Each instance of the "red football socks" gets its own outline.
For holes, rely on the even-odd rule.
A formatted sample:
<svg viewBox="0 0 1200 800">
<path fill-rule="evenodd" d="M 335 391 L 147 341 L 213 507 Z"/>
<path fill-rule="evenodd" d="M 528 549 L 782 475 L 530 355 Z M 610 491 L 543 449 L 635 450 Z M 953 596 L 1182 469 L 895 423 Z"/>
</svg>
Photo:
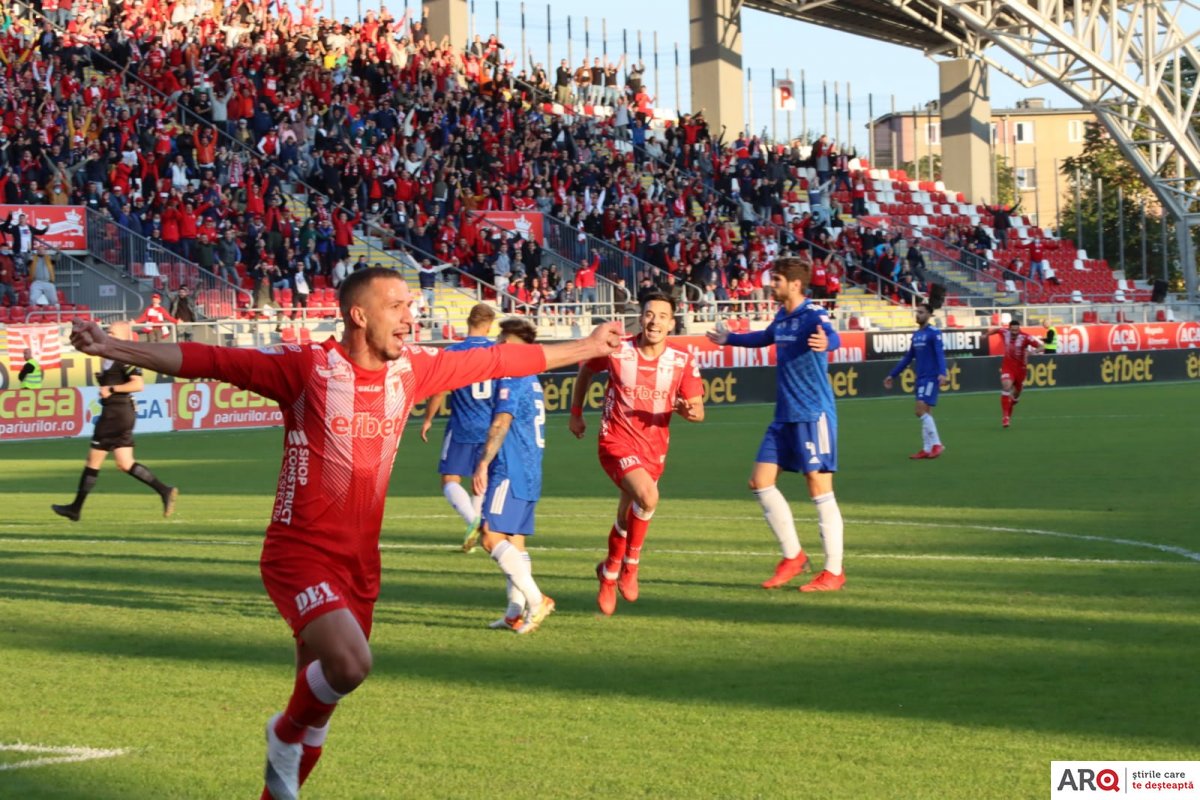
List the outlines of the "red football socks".
<svg viewBox="0 0 1200 800">
<path fill-rule="evenodd" d="M 630 507 L 628 518 L 628 539 L 625 557 L 626 562 L 635 564 L 639 562 L 641 550 L 645 541 L 653 511 L 649 512 L 643 511 L 635 504 Z"/>
<path fill-rule="evenodd" d="M 284 713 L 276 723 L 275 733 L 281 741 L 289 743 L 299 743 L 304 738 L 306 727 L 322 721 L 335 709 L 337 696 L 326 682 L 318 661 L 310 664 L 298 671 L 292 696 Z M 325 702 L 317 696 L 314 688 L 328 699 L 334 702 Z M 319 685 L 315 687 L 311 684 L 315 681 Z"/>
<path fill-rule="evenodd" d="M 608 575 L 615 575 L 619 570 L 627 549 L 627 539 L 614 524 L 608 536 L 608 554 L 603 569 Z"/>
</svg>

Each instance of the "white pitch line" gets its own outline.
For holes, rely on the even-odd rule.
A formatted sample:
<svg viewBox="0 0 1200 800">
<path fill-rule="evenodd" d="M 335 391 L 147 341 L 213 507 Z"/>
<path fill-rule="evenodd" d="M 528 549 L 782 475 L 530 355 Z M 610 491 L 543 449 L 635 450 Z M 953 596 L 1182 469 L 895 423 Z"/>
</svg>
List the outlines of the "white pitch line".
<svg viewBox="0 0 1200 800">
<path fill-rule="evenodd" d="M 22 743 L 4 744 L 0 743 L 0 752 L 26 753 L 45 756 L 28 760 L 0 764 L 0 771 L 95 760 L 118 757 L 129 753 L 128 749 L 107 749 L 84 747 L 30 745 Z"/>
<path fill-rule="evenodd" d="M 993 556 L 985 555 L 854 551 L 851 556 L 855 559 L 1001 563 L 1059 563 L 1063 564 L 1192 566 L 1200 563 L 1135 559 L 1115 559 L 1039 556 Z M 750 557 L 754 558 L 777 557 L 778 551 L 662 549 L 656 549 L 655 554 L 694 557 Z M 4 539 L 0 543 L 49 544 L 130 545 L 143 547 L 147 544 L 161 544 L 144 540 L 112 539 L 65 540 L 48 537 L 44 538 Z M 380 543 L 379 548 L 384 551 L 439 552 L 459 553 L 460 546 L 452 544 L 404 543 Z M 178 539 L 170 542 L 171 546 L 261 546 L 261 540 L 200 540 Z M 531 550 L 549 553 L 603 553 L 603 548 L 593 547 L 533 546 Z M 1108 543 L 1118 540 L 1099 539 Z"/>
<path fill-rule="evenodd" d="M 996 533 L 1011 533 L 1108 544 L 1147 549 L 1179 556 L 1188 560 L 1200 563 L 1200 553 L 1177 546 L 1123 538 L 1114 538 L 1034 528 L 956 523 L 852 518 L 846 520 L 846 524 L 969 530 Z M 36 543 L 40 541 L 81 544 L 126 543 L 134 540 L 110 539 L 70 539 L 26 537 L 22 539 L 0 540 L 12 543 Z M 762 517 L 746 515 L 688 515 L 672 514 L 672 519 L 706 521 L 756 522 Z M 386 520 L 420 520 L 457 519 L 457 514 L 395 514 L 385 516 Z M 243 546 L 260 544 L 260 540 L 173 540 L 173 543 L 183 543 Z M 541 519 L 598 519 L 603 514 L 565 513 L 546 512 L 537 514 Z M 261 519 L 231 518 L 216 518 L 205 522 L 230 523 L 261 522 Z M 400 549 L 405 546 L 382 544 L 382 548 Z"/>
</svg>

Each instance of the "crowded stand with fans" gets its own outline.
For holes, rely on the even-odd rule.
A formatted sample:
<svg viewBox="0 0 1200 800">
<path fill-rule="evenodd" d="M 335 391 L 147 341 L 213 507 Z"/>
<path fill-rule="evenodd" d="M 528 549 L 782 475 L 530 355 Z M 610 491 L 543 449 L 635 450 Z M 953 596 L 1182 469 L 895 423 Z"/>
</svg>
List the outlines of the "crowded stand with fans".
<svg viewBox="0 0 1200 800">
<path fill-rule="evenodd" d="M 1004 209 L 971 205 L 939 183 L 909 181 L 902 172 L 869 169 L 854 153 L 822 136 L 810 146 L 778 146 L 737 132 L 711 130 L 702 112 L 663 115 L 641 79 L 645 64 L 602 59 L 554 68 L 514 52 L 492 36 L 462 45 L 429 37 L 421 20 L 370 11 L 357 23 L 320 18 L 320 5 L 137 1 L 96 5 L 62 1 L 10 20 L 0 45 L 5 60 L 0 161 L 2 197 L 9 204 L 77 204 L 89 208 L 88 231 L 101 229 L 111 260 L 173 295 L 187 284 L 203 317 L 336 316 L 335 289 L 348 273 L 376 263 L 401 269 L 421 291 L 422 314 L 429 320 L 444 291 L 463 290 L 515 312 L 563 320 L 596 300 L 596 273 L 618 308 L 652 289 L 663 290 L 699 323 L 727 316 L 766 321 L 770 264 L 782 251 L 801 252 L 814 261 L 812 295 L 836 309 L 841 292 L 853 285 L 889 304 L 910 305 L 926 295 L 932 276 L 922 252 L 964 265 L 992 284 L 993 296 L 1028 302 L 1143 299 L 1141 290 L 1119 285 L 1106 266 Z M 12 293 L 0 289 L 4 313 L 15 319 L 24 305 L 71 307 L 62 292 L 31 298 L 32 278 L 17 235 L 5 228 L 13 247 Z M 547 237 L 546 246 L 487 222 L 493 211 L 541 212 L 575 235 Z M 160 254 L 152 269 L 129 254 L 148 248 Z M 619 271 L 598 251 L 627 254 Z"/>
</svg>

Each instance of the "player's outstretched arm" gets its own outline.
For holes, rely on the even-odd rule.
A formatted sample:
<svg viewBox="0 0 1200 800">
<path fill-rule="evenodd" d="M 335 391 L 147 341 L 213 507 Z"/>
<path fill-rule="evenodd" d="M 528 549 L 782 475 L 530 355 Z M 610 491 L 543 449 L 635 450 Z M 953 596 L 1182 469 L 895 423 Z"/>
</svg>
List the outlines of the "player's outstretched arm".
<svg viewBox="0 0 1200 800">
<path fill-rule="evenodd" d="M 546 369 L 551 370 L 611 354 L 620 347 L 622 329 L 620 322 L 607 322 L 596 327 L 588 337 L 579 340 L 541 345 L 546 359 Z"/>
<path fill-rule="evenodd" d="M 722 325 L 706 333 L 706 337 L 713 343 L 719 345 L 726 345 L 751 348 L 760 348 L 774 344 L 774 322 L 767 328 L 761 331 L 738 334 L 731 333 Z"/>
<path fill-rule="evenodd" d="M 182 352 L 176 343 L 148 343 L 127 341 L 108 336 L 97 322 L 74 320 L 70 341 L 79 352 L 145 368 L 162 374 L 178 375 L 182 367 Z"/>
</svg>

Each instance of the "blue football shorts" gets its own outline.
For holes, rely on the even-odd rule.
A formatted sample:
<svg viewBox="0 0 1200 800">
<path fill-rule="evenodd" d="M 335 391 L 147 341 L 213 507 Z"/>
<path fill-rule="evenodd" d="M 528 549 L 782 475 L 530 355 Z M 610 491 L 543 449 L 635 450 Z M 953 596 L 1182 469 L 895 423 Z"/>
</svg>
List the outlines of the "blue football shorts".
<svg viewBox="0 0 1200 800">
<path fill-rule="evenodd" d="M 756 457 L 756 462 L 775 464 L 785 471 L 804 473 L 837 471 L 836 424 L 831 424 L 823 413 L 816 422 L 774 422 L 768 427 Z"/>
</svg>

